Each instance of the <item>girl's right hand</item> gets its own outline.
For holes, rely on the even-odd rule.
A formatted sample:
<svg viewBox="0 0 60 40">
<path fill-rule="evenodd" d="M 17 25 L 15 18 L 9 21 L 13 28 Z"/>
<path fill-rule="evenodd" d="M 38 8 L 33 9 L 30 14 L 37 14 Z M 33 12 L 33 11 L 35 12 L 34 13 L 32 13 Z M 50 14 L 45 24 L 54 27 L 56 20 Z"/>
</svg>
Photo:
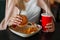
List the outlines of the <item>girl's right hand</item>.
<svg viewBox="0 0 60 40">
<path fill-rule="evenodd" d="M 9 25 L 20 25 L 22 22 L 22 17 L 19 15 L 16 16 L 11 18 L 9 22 Z"/>
<path fill-rule="evenodd" d="M 18 15 L 16 16 L 11 18 L 9 23 L 10 25 L 14 25 L 21 26 L 19 25 L 23 26 L 27 24 L 28 20 L 26 16 L 24 15 Z"/>
</svg>

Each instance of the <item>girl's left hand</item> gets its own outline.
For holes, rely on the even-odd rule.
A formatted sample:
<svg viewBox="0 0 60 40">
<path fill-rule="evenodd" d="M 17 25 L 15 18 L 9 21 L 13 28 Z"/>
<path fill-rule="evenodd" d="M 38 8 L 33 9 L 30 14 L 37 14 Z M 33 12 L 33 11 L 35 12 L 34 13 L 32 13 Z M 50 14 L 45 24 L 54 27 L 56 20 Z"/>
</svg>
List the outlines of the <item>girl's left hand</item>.
<svg viewBox="0 0 60 40">
<path fill-rule="evenodd" d="M 47 30 L 44 32 L 54 32 L 55 30 L 55 26 L 53 20 L 52 22 L 47 24 L 46 26 Z"/>
</svg>

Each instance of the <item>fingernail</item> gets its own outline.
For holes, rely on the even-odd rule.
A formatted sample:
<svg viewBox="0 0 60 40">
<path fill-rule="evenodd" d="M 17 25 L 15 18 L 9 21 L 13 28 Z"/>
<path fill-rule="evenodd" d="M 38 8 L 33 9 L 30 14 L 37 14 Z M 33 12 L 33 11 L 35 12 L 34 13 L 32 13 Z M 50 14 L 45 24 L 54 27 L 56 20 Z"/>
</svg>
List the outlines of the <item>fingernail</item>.
<svg viewBox="0 0 60 40">
<path fill-rule="evenodd" d="M 16 20 L 21 20 L 17 18 Z"/>
<path fill-rule="evenodd" d="M 16 23 L 17 23 L 17 21 L 13 21 Z"/>
<path fill-rule="evenodd" d="M 17 25 L 17 23 L 12 23 L 15 25 Z"/>
<path fill-rule="evenodd" d="M 22 22 L 22 20 L 18 20 L 21 22 Z"/>
<path fill-rule="evenodd" d="M 19 24 L 21 24 L 21 22 L 16 22 Z"/>
</svg>

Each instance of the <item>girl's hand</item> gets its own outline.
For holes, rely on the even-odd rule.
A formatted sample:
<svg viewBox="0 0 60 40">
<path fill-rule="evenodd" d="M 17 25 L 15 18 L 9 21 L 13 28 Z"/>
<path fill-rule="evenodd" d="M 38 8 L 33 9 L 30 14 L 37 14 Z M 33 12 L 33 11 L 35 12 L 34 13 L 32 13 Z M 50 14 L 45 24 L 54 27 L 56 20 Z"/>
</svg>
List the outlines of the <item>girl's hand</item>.
<svg viewBox="0 0 60 40">
<path fill-rule="evenodd" d="M 22 17 L 19 15 L 16 16 L 11 18 L 9 22 L 9 25 L 20 25 L 22 22 Z"/>
<path fill-rule="evenodd" d="M 47 30 L 44 32 L 54 32 L 55 30 L 55 26 L 53 20 L 52 22 L 47 24 L 46 26 Z"/>
<path fill-rule="evenodd" d="M 25 26 L 28 22 L 28 20 L 26 16 L 24 15 L 18 15 L 10 19 L 10 23 L 8 24 L 13 25 L 15 25 L 20 27 L 20 26 L 24 27 L 24 24 Z"/>
</svg>

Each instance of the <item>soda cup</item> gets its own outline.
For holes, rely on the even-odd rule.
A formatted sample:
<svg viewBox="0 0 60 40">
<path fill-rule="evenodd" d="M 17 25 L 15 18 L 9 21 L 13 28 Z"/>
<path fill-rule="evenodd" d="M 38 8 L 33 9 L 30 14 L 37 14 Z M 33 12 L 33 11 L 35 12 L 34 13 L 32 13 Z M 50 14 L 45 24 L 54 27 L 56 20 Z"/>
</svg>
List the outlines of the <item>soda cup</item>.
<svg viewBox="0 0 60 40">
<path fill-rule="evenodd" d="M 52 16 L 49 14 L 43 13 L 41 14 L 42 18 L 42 27 L 43 31 L 46 31 L 47 30 L 46 26 L 49 22 L 50 24 L 52 20 Z"/>
</svg>

